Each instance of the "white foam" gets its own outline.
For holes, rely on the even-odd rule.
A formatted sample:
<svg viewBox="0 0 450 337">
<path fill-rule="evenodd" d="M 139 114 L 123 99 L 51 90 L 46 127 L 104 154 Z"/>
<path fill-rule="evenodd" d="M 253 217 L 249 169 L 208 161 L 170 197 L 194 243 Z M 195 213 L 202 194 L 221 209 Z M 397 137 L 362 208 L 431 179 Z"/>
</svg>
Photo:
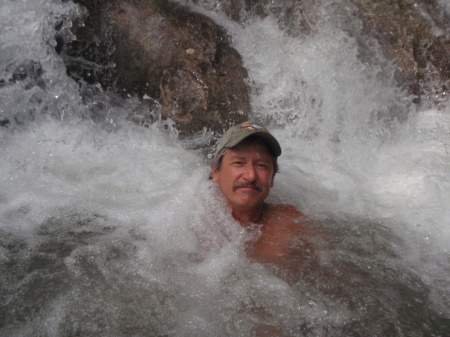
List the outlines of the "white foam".
<svg viewBox="0 0 450 337">
<path fill-rule="evenodd" d="M 124 121 L 123 114 L 137 107 L 136 100 L 128 99 L 119 107 L 102 98 L 110 118 L 104 123 L 95 124 L 84 118 L 87 109 L 75 83 L 67 77 L 61 60 L 48 43 L 53 35 L 52 24 L 57 12 L 73 15 L 78 9 L 70 2 L 42 0 L 33 4 L 17 2 L 2 7 L 2 25 L 11 28 L 2 38 L 7 42 L 0 47 L 8 63 L 18 64 L 15 54 L 42 62 L 47 88 L 27 90 L 17 83 L 1 88 L 1 109 L 11 115 L 23 113 L 24 107 L 59 118 L 29 120 L 20 126 L 0 129 L 0 229 L 30 244 L 29 250 L 22 252 L 25 257 L 47 237 L 38 231 L 55 232 L 54 243 L 64 239 L 77 244 L 63 261 L 67 270 L 63 277 L 70 280 L 72 288 L 46 307 L 51 314 L 57 310 L 60 316 L 46 321 L 54 335 L 70 334 L 71 321 L 92 332 L 99 321 L 112 331 L 128 326 L 120 320 L 126 317 L 143 330 L 154 320 L 160 334 L 178 335 L 249 335 L 254 326 L 263 323 L 286 327 L 296 334 L 301 334 L 300 322 L 317 335 L 326 334 L 327 326 L 340 327 L 357 319 L 367 311 L 364 302 L 356 313 L 329 292 L 339 276 L 348 272 L 358 285 L 359 274 L 332 266 L 329 261 L 346 262 L 376 280 L 380 271 L 395 280 L 387 271 L 394 270 L 405 261 L 414 273 L 424 272 L 423 280 L 431 287 L 433 306 L 446 309 L 439 296 L 446 293 L 444 280 L 448 279 L 445 244 L 449 238 L 450 201 L 449 112 L 433 110 L 416 112 L 410 103 L 392 84 L 388 69 L 360 61 L 356 42 L 319 3 L 317 31 L 296 38 L 283 32 L 274 18 L 253 19 L 240 25 L 217 13 L 209 13 L 228 29 L 249 73 L 254 117 L 268 123 L 282 145 L 283 153 L 271 200 L 294 205 L 318 222 L 325 219 L 342 219 L 330 240 L 339 247 L 334 250 L 327 247 L 317 261 L 316 280 L 301 280 L 293 286 L 275 272 L 245 258 L 243 243 L 251 237 L 232 217 L 213 184 L 207 180 L 208 164 L 205 158 L 189 150 L 158 122 L 146 128 Z M 34 320 L 22 330 L 46 331 L 44 325 Z M 376 283 L 354 289 L 364 299 L 364 290 L 382 286 Z M 5 248 L 0 251 L 0 261 L 16 258 Z M 101 234 L 76 242 L 77 234 L 96 232 Z M 408 116 L 406 122 L 389 122 L 389 115 Z M 361 245 L 361 256 L 350 249 L 352 243 Z M 365 221 L 377 227 L 373 234 L 364 226 Z M 9 76 L 12 70 L 3 66 L 2 75 Z M 388 228 L 391 241 L 383 236 L 384 228 Z M 329 280 L 321 274 L 320 267 L 329 273 Z M 43 100 L 29 100 L 34 93 Z M 10 16 L 19 15 L 18 25 Z M 387 308 L 395 311 L 398 301 Z"/>
<path fill-rule="evenodd" d="M 393 79 L 385 73 L 390 70 L 365 64 L 358 57 L 356 40 L 343 31 L 337 31 L 332 23 L 324 21 L 319 31 L 296 38 L 286 35 L 272 17 L 247 22 L 245 26 L 229 25 L 234 34 L 234 43 L 243 56 L 245 65 L 248 69 L 253 92 L 252 101 L 256 118 L 270 123 L 273 131 L 283 146 L 283 154 L 280 159 L 281 171 L 275 182 L 283 187 L 275 189 L 275 199 L 295 203 L 305 211 L 319 216 L 326 214 L 366 217 L 376 220 L 396 219 L 414 229 L 418 222 L 428 224 L 436 239 L 448 240 L 448 217 L 449 207 L 448 172 L 450 172 L 448 120 L 448 111 L 417 111 L 394 85 Z M 408 122 L 401 122 L 406 114 Z"/>
</svg>

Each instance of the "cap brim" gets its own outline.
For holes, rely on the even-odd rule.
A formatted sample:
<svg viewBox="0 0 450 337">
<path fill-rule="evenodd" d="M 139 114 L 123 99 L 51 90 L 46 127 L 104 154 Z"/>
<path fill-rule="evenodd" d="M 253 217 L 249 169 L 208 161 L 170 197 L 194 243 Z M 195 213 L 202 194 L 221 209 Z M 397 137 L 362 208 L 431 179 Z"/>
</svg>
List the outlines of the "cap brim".
<svg viewBox="0 0 450 337">
<path fill-rule="evenodd" d="M 280 156 L 282 152 L 281 148 L 278 142 L 274 136 L 267 132 L 252 132 L 254 133 L 245 134 L 238 137 L 236 137 L 227 143 L 219 150 L 217 151 L 216 156 L 220 150 L 224 148 L 232 148 L 236 146 L 240 143 L 245 139 L 249 137 L 258 137 L 264 140 L 271 149 L 273 153 L 276 157 Z"/>
</svg>

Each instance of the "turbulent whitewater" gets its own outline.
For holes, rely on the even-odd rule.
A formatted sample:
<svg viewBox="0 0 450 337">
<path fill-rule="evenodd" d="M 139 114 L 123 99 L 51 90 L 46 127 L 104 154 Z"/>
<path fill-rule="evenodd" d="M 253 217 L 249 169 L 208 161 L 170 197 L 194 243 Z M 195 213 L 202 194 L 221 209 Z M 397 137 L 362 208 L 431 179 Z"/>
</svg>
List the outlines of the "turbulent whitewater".
<svg viewBox="0 0 450 337">
<path fill-rule="evenodd" d="M 299 253 L 277 264 L 251 262 L 245 255 L 244 243 L 256 239 L 258 232 L 246 232 L 231 217 L 208 176 L 211 135 L 206 132 L 181 141 L 168 121 L 159 120 L 155 109 L 155 122 L 143 128 L 130 118 L 144 113 L 136 97 L 122 98 L 95 85 L 80 85 L 67 76 L 63 60 L 56 52 L 55 29 L 67 28 L 81 16 L 82 8 L 69 1 L 47 0 L 21 1 L 1 0 L 0 98 L 0 336 L 250 336 L 258 325 L 271 325 L 290 336 L 444 336 L 450 329 L 450 272 L 448 244 L 450 237 L 450 105 L 423 108 L 396 85 L 390 63 L 378 53 L 362 58 L 349 29 L 361 29 L 347 2 L 328 0 L 303 8 L 315 17 L 312 33 L 292 36 L 274 15 L 263 18 L 249 16 L 237 23 L 222 14 L 219 1 L 197 1 L 191 9 L 207 15 L 228 30 L 250 76 L 252 118 L 267 124 L 284 149 L 270 202 L 293 204 L 314 222 L 315 231 L 295 240 Z"/>
</svg>

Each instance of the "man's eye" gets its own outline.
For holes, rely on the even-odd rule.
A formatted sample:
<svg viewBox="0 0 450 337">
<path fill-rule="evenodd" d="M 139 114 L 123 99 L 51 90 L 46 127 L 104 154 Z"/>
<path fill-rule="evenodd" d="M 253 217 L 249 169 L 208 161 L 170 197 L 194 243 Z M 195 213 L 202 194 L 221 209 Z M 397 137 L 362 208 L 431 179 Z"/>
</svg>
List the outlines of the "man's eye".
<svg viewBox="0 0 450 337">
<path fill-rule="evenodd" d="M 241 166 L 245 164 L 241 161 L 235 161 L 231 163 L 233 164 L 231 165 L 236 166 Z"/>
</svg>

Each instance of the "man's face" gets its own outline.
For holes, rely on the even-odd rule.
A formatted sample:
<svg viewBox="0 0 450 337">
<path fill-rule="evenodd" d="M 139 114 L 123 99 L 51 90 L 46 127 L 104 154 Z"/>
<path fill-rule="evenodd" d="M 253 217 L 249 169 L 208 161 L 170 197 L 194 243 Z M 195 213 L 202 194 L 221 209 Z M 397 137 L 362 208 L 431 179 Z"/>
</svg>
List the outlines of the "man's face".
<svg viewBox="0 0 450 337">
<path fill-rule="evenodd" d="M 275 174 L 273 161 L 271 156 L 263 144 L 254 143 L 256 144 L 239 145 L 232 149 L 228 149 L 222 159 L 221 165 L 219 170 L 212 167 L 213 180 L 218 182 L 221 190 L 232 209 L 244 211 L 249 210 L 262 205 L 272 186 Z"/>
</svg>

